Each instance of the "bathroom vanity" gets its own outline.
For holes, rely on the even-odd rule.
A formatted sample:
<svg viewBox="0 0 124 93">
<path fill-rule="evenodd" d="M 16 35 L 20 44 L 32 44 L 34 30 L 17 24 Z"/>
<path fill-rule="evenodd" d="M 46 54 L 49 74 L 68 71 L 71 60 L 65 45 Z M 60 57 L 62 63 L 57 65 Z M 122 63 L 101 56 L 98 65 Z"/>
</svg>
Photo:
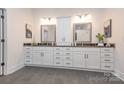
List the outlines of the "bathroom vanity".
<svg viewBox="0 0 124 93">
<path fill-rule="evenodd" d="M 35 45 L 26 45 L 25 43 L 24 48 L 24 61 L 26 66 L 35 66 L 50 67 L 59 68 L 74 69 L 78 69 L 94 71 L 114 71 L 114 47 L 106 47 L 88 46 L 53 46 Z"/>
</svg>

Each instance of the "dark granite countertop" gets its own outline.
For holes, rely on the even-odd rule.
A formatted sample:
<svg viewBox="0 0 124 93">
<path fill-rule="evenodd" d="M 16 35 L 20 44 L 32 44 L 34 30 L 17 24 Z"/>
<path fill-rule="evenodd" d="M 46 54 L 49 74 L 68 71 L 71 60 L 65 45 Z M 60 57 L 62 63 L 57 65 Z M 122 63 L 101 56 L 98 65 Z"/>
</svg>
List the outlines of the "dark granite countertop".
<svg viewBox="0 0 124 93">
<path fill-rule="evenodd" d="M 79 44 L 80 45 L 77 44 L 76 46 L 72 45 L 68 46 L 70 45 L 57 45 L 53 44 L 53 45 L 49 43 L 43 43 L 45 44 L 41 43 L 34 44 L 30 43 L 24 43 L 24 46 L 28 46 L 37 47 L 79 47 L 84 48 L 82 47 L 87 48 L 85 47 L 90 48 L 115 48 L 115 44 L 111 43 L 110 46 L 106 46 L 106 44 L 103 45 L 105 46 L 97 46 L 97 43 L 89 43 L 81 45 Z"/>
</svg>

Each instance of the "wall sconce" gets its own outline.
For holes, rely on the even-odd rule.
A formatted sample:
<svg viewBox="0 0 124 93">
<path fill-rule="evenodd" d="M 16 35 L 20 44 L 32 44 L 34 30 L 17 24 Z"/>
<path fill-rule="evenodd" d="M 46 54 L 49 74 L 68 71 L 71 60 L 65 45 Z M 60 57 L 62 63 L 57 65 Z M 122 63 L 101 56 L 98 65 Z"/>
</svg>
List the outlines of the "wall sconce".
<svg viewBox="0 0 124 93">
<path fill-rule="evenodd" d="M 86 14 L 83 16 L 87 19 L 91 19 L 92 16 L 90 14 Z"/>
<path fill-rule="evenodd" d="M 81 20 L 82 17 L 87 19 L 91 19 L 91 15 L 89 14 L 86 14 L 82 15 L 77 15 Z"/>
<path fill-rule="evenodd" d="M 76 15 L 81 19 L 82 17 L 82 15 Z"/>
<path fill-rule="evenodd" d="M 81 15 L 79 15 L 75 16 L 74 21 L 74 23 L 78 23 L 87 22 L 91 22 L 91 20 L 92 16 L 88 13 L 87 14 Z"/>
<path fill-rule="evenodd" d="M 56 24 L 56 18 L 49 17 L 47 18 L 48 17 L 45 17 L 41 18 L 41 24 L 47 25 L 50 24 Z"/>
</svg>

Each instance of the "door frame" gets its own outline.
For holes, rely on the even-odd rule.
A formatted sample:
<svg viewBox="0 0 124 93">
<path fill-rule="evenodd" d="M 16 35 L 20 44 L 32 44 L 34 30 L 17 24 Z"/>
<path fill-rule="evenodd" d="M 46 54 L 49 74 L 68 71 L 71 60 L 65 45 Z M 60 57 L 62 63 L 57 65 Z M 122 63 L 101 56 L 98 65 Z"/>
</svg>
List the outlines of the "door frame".
<svg viewBox="0 0 124 93">
<path fill-rule="evenodd" d="M 1 51 L 2 49 L 1 53 L 2 51 L 1 55 L 2 53 L 1 57 L 1 61 L 2 61 L 0 65 L 2 66 L 2 70 L 1 68 L 2 71 L 1 76 L 8 74 L 7 73 L 7 18 L 6 9 L 2 8 L 0 8 L 0 9 L 2 12 L 2 17 L 1 15 L 2 20 L 1 18 L 2 22 L 2 29 L 1 33 L 2 31 L 1 35 L 2 33 L 1 37 L 1 41 L 0 41 L 2 45 L 0 46 L 2 46 Z"/>
</svg>

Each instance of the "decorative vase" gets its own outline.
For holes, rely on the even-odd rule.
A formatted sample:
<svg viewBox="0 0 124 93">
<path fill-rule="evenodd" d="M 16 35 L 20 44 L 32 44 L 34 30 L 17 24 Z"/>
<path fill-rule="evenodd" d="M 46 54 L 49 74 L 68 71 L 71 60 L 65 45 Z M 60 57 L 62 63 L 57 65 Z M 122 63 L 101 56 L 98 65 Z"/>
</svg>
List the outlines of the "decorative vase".
<svg viewBox="0 0 124 93">
<path fill-rule="evenodd" d="M 104 44 L 103 40 L 99 40 L 98 45 L 99 46 L 104 46 Z"/>
</svg>

